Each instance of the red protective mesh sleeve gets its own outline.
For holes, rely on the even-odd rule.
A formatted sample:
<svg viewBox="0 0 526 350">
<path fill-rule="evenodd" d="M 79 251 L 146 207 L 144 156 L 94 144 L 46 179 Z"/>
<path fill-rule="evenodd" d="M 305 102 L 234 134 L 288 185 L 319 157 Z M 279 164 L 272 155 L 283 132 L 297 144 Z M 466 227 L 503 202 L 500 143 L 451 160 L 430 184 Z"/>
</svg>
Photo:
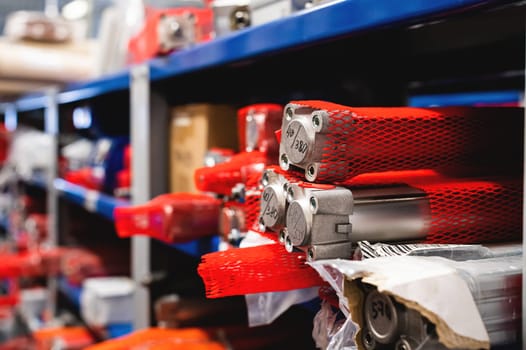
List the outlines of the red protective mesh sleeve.
<svg viewBox="0 0 526 350">
<path fill-rule="evenodd" d="M 520 239 L 522 235 L 523 188 L 521 179 L 498 178 L 476 179 L 456 179 L 448 178 L 430 170 L 423 169 L 411 171 L 397 171 L 361 174 L 347 181 L 345 185 L 352 188 L 394 184 L 405 184 L 422 190 L 426 193 L 430 209 L 429 225 L 426 242 L 430 243 L 463 244 L 501 242 Z"/>
<path fill-rule="evenodd" d="M 522 180 L 507 180 L 505 181 L 452 181 L 444 183 L 422 184 L 415 186 L 425 191 L 428 196 L 431 214 L 431 220 L 426 242 L 434 243 L 462 244 L 500 242 L 519 240 L 522 236 L 522 217 L 523 199 Z"/>
<path fill-rule="evenodd" d="M 253 174 L 260 175 L 265 166 L 266 158 L 264 153 L 257 151 L 251 152 L 243 152 L 235 155 L 225 162 L 216 165 L 212 167 L 202 167 L 195 170 L 194 175 L 194 182 L 197 189 L 204 192 L 212 192 L 224 195 L 231 195 L 233 188 L 236 184 L 246 182 L 249 177 Z"/>
<path fill-rule="evenodd" d="M 252 173 L 247 179 L 245 183 L 245 207 L 244 205 L 245 213 L 245 220 L 247 229 L 258 229 L 258 219 L 260 207 L 260 200 L 262 189 L 261 181 L 261 177 L 262 173 Z"/>
<path fill-rule="evenodd" d="M 487 175 L 503 168 L 518 170 L 522 163 L 523 125 L 523 108 L 503 107 L 416 108 L 411 107 L 363 108 L 353 108 L 322 101 L 292 101 L 291 103 L 327 111 L 328 115 L 327 141 L 323 145 L 323 153 L 316 181 L 325 182 L 343 181 L 361 173 L 429 168 L 455 174 L 466 173 L 477 174 L 482 171 Z"/>
<path fill-rule="evenodd" d="M 207 297 L 211 298 L 267 292 L 284 291 L 324 285 L 324 282 L 315 270 L 305 263 L 306 259 L 304 253 L 288 253 L 282 245 L 276 244 L 270 244 L 248 248 L 238 248 L 206 254 L 202 256 L 202 260 L 198 267 L 198 272 L 204 282 Z"/>
</svg>

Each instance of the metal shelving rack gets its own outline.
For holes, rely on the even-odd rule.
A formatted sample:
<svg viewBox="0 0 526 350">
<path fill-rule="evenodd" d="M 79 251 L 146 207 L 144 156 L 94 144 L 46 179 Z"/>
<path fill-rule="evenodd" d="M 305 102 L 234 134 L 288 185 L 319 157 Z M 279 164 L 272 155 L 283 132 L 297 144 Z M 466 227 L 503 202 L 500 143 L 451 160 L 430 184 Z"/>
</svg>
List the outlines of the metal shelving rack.
<svg viewBox="0 0 526 350">
<path fill-rule="evenodd" d="M 132 204 L 144 203 L 155 196 L 168 191 L 168 182 L 155 176 L 167 173 L 168 148 L 166 144 L 170 106 L 192 101 L 221 99 L 226 96 L 235 102 L 247 103 L 273 97 L 285 91 L 291 96 L 303 96 L 294 84 L 315 83 L 309 80 L 301 70 L 309 67 L 314 72 L 333 59 L 336 51 L 347 47 L 345 43 L 357 44 L 358 49 L 364 48 L 361 38 L 364 33 L 392 30 L 410 36 L 399 28 L 422 28 L 431 23 L 440 26 L 447 17 L 489 10 L 495 7 L 515 6 L 524 14 L 524 6 L 518 1 L 465 0 L 420 0 L 397 2 L 389 0 L 345 0 L 333 2 L 296 13 L 288 17 L 256 27 L 249 28 L 172 54 L 93 81 L 70 84 L 60 91 L 25 96 L 14 103 L 0 105 L 7 123 L 16 123 L 13 113 L 46 107 L 46 131 L 54 135 L 57 131 L 57 106 L 83 101 L 118 91 L 130 91 L 130 107 L 131 144 L 134 151 L 133 160 Z M 56 199 L 59 195 L 100 215 L 111 220 L 115 206 L 131 204 L 80 188 L 61 179 L 52 178 L 46 185 L 50 195 L 49 212 L 56 219 Z M 150 296 L 147 288 L 141 285 L 151 277 L 150 255 L 151 245 L 148 238 L 135 236 L 132 240 L 132 276 L 139 286 L 135 302 L 135 329 L 143 328 L 149 325 Z M 222 85 L 220 79 L 235 78 L 228 86 L 250 83 L 250 79 L 264 78 L 263 83 L 253 82 L 255 96 L 246 95 L 248 89 L 233 87 L 231 94 L 219 93 L 216 98 L 213 90 Z M 175 246 L 190 255 L 197 256 L 217 248 L 217 241 L 204 241 Z M 490 97 L 497 103 L 524 95 L 524 90 L 495 90 Z M 461 104 L 473 101 L 482 95 L 443 95 L 447 104 L 457 100 Z M 426 105 L 428 96 L 425 91 L 407 102 L 412 105 Z M 275 69 L 275 95 L 267 93 L 273 78 L 262 76 Z M 355 59 L 363 63 L 359 58 L 369 53 L 346 51 L 349 62 Z M 377 75 L 373 72 L 369 78 L 377 78 L 392 68 L 379 66 Z M 389 104 L 393 100 L 380 98 L 381 105 Z M 336 69 L 344 67 L 342 58 L 335 58 L 339 64 Z M 56 231 L 56 220 L 51 220 L 50 229 Z M 178 85 L 176 92 L 168 92 L 173 85 Z M 197 87 L 187 85 L 193 78 Z M 264 67 L 263 73 L 257 74 L 258 67 Z M 395 60 L 406 57 L 394 54 Z M 320 50 L 328 50 L 328 57 L 324 55 Z M 382 63 L 381 58 L 370 64 Z M 319 66 L 308 65 L 319 61 Z M 56 159 L 51 161 L 56 170 Z M 390 87 L 393 91 L 401 86 Z M 313 81 L 321 76 L 315 74 Z M 248 72 L 248 77 L 239 77 Z M 301 63 L 304 56 L 307 63 Z M 316 87 L 308 86 L 315 92 Z"/>
</svg>

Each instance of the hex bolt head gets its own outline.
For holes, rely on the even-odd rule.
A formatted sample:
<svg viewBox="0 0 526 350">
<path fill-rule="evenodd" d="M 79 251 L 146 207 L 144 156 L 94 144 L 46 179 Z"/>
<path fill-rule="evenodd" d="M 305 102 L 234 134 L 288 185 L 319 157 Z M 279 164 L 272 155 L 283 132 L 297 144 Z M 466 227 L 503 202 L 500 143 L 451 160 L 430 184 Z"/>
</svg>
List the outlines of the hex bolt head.
<svg viewBox="0 0 526 350">
<path fill-rule="evenodd" d="M 412 348 L 410 344 L 404 339 L 400 339 L 396 344 L 395 346 L 395 350 L 411 350 Z"/>
<path fill-rule="evenodd" d="M 283 170 L 288 170 L 289 166 L 289 161 L 287 156 L 285 153 L 281 155 L 280 160 L 280 165 Z"/>
<path fill-rule="evenodd" d="M 307 253 L 307 258 L 309 261 L 313 261 L 315 256 L 314 248 L 313 247 L 309 247 L 311 248 L 308 248 Z"/>
<path fill-rule="evenodd" d="M 285 243 L 287 234 L 285 229 L 281 229 L 279 233 L 279 242 L 284 244 Z"/>
<path fill-rule="evenodd" d="M 317 201 L 315 197 L 310 197 L 309 201 L 310 205 L 312 211 L 315 212 L 317 208 Z"/>
<path fill-rule="evenodd" d="M 286 236 L 285 241 L 285 247 L 287 252 L 292 253 L 294 248 L 294 247 L 290 238 L 291 237 Z"/>
<path fill-rule="evenodd" d="M 314 129 L 318 129 L 321 125 L 321 120 L 319 115 L 318 114 L 314 114 L 312 117 L 312 122 Z"/>
<path fill-rule="evenodd" d="M 267 172 L 263 172 L 261 180 L 261 182 L 263 186 L 267 186 L 269 183 L 269 179 L 268 174 Z"/>
<path fill-rule="evenodd" d="M 372 333 L 372 332 L 366 329 L 366 330 L 363 331 L 362 336 L 363 343 L 366 349 L 372 349 L 376 348 L 376 342 Z"/>
<path fill-rule="evenodd" d="M 292 187 L 290 185 L 287 190 L 287 199 L 290 203 L 291 202 L 294 200 L 294 191 Z"/>
<path fill-rule="evenodd" d="M 293 118 L 294 114 L 294 111 L 292 107 L 287 107 L 285 111 L 285 116 L 287 121 L 289 121 Z"/>
</svg>

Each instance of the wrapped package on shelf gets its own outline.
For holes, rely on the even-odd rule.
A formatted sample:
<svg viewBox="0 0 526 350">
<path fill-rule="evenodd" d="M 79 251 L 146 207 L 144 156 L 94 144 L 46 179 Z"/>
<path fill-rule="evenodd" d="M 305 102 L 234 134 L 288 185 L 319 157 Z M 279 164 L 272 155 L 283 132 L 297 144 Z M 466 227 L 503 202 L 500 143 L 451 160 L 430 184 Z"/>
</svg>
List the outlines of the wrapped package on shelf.
<svg viewBox="0 0 526 350">
<path fill-rule="evenodd" d="M 62 257 L 62 253 L 61 249 L 44 249 L 38 248 L 36 249 L 32 249 L 25 252 L 13 253 L 11 252 L 0 255 L 0 259 L 2 259 L 2 263 L 0 266 L 0 277 L 30 277 L 56 275 L 59 271 L 60 261 Z"/>
<path fill-rule="evenodd" d="M 199 192 L 194 183 L 194 171 L 198 168 L 202 167 L 207 151 L 214 147 L 238 150 L 236 109 L 232 106 L 219 104 L 190 104 L 175 107 L 172 111 L 172 117 L 170 129 L 170 192 Z"/>
<path fill-rule="evenodd" d="M 432 169 L 447 173 L 452 176 L 466 175 L 519 173 L 522 169 L 522 147 L 524 135 L 523 109 L 511 107 L 503 108 L 493 107 L 453 107 L 419 108 L 411 107 L 357 108 L 340 105 L 325 101 L 292 101 L 285 107 L 280 140 L 280 165 L 284 170 L 301 171 L 308 181 L 327 183 L 342 182 L 363 173 L 399 170 Z"/>
<path fill-rule="evenodd" d="M 97 48 L 96 42 L 81 42 L 53 44 L 33 42 L 23 42 L 11 41 L 4 38 L 0 38 L 0 78 L 15 78 L 21 80 L 54 82 L 59 83 L 64 83 L 88 80 L 96 77 L 95 62 L 95 55 Z"/>
<path fill-rule="evenodd" d="M 18 177 L 25 181 L 29 181 L 38 176 L 45 176 L 49 170 L 50 164 L 46 161 L 52 157 L 52 136 L 36 129 L 21 126 L 12 134 L 11 143 L 5 165 L 0 172 L 0 184 L 4 185 L 15 177 Z M 0 55 L 0 62 L 2 59 L 2 55 Z"/>
<path fill-rule="evenodd" d="M 94 151 L 95 146 L 95 142 L 89 139 L 85 138 L 81 138 L 64 146 L 60 151 L 62 158 L 63 156 L 64 162 L 63 167 L 64 167 L 63 171 L 68 171 L 77 170 L 89 165 Z"/>
<path fill-rule="evenodd" d="M 114 137 L 103 137 L 95 140 L 90 154 L 85 161 L 87 164 L 79 168 L 75 168 L 67 169 L 63 175 L 64 179 L 75 184 L 91 189 L 110 194 L 113 194 L 118 185 L 118 175 L 124 168 L 126 150 L 129 146 L 129 136 L 116 136 Z"/>
<path fill-rule="evenodd" d="M 84 280 L 80 299 L 80 308 L 83 319 L 89 324 L 95 326 L 106 326 L 110 324 L 123 324 L 132 323 L 133 319 L 132 310 L 133 312 L 133 296 L 135 289 L 135 283 L 130 278 L 124 277 L 97 277 L 93 278 L 88 278 Z"/>
<path fill-rule="evenodd" d="M 144 25 L 135 35 L 131 37 L 128 46 L 128 61 L 131 63 L 140 63 L 157 56 L 163 56 L 175 51 L 187 48 L 199 43 L 209 41 L 214 37 L 213 18 L 213 13 L 212 9 L 205 7 L 204 8 L 187 6 L 182 5 L 177 7 L 160 9 L 151 7 L 145 7 L 146 13 Z"/>
<path fill-rule="evenodd" d="M 62 247 L 60 250 L 62 255 L 60 261 L 60 273 L 64 276 L 68 283 L 74 286 L 81 286 L 85 279 L 95 277 L 102 277 L 120 275 L 127 275 L 129 272 L 129 258 L 127 252 L 116 249 L 111 246 L 96 246 L 92 247 Z"/>
<path fill-rule="evenodd" d="M 305 254 L 296 252 L 287 253 L 284 247 L 276 243 L 257 246 L 231 249 L 206 254 L 201 257 L 201 261 L 198 267 L 198 272 L 204 282 L 207 297 L 212 298 L 259 293 L 293 290 L 321 286 L 326 284 L 319 276 L 306 262 Z"/>
<path fill-rule="evenodd" d="M 16 313 L 14 307 L 10 306 L 2 305 L 0 308 L 0 344 L 9 339 L 15 336 L 16 332 Z"/>
<path fill-rule="evenodd" d="M 238 110 L 238 126 L 240 150 L 248 152 L 253 151 L 259 151 L 264 153 L 267 158 L 267 164 L 278 164 L 279 148 L 279 144 L 275 134 L 281 127 L 283 112 L 283 106 L 278 104 L 270 103 L 261 103 L 248 105 Z"/>
<path fill-rule="evenodd" d="M 394 256 L 355 261 L 338 259 L 324 260 L 309 263 L 332 287 L 338 296 L 340 309 L 357 327 L 344 328 L 335 333 L 324 349 L 338 349 L 344 339 L 354 338 L 359 349 L 376 349 L 385 346 L 404 346 L 410 349 L 425 345 L 438 349 L 454 348 L 471 349 L 488 349 L 492 346 L 514 345 L 520 340 L 521 308 L 522 253 L 494 257 L 460 261 L 431 256 Z"/>
<path fill-rule="evenodd" d="M 222 195 L 230 196 L 235 186 L 240 183 L 244 183 L 248 180 L 250 176 L 261 174 L 266 164 L 266 157 L 263 152 L 256 151 L 242 152 L 236 154 L 226 161 L 210 167 L 201 167 L 194 170 L 194 180 L 196 188 L 203 192 L 211 192 Z"/>
<path fill-rule="evenodd" d="M 59 16 L 52 17 L 43 12 L 31 11 L 16 11 L 9 14 L 6 18 L 4 29 L 4 35 L 8 38 L 15 41 L 33 41 L 55 43 L 67 42 L 73 39 L 73 27 L 71 23 Z"/>
<path fill-rule="evenodd" d="M 15 78 L 0 78 L 0 93 L 7 98 L 15 98 L 25 93 L 33 91 L 42 91 L 49 86 L 49 82 L 29 81 L 25 81 L 19 80 Z"/>
<path fill-rule="evenodd" d="M 293 2 L 282 0 L 215 0 L 210 2 L 214 12 L 215 32 L 218 37 L 227 35 L 235 31 L 254 26 L 258 26 L 287 16 L 292 14 Z"/>
<path fill-rule="evenodd" d="M 210 299 L 202 297 L 184 297 L 177 294 L 170 294 L 161 297 L 155 301 L 155 314 L 157 323 L 160 327 L 167 328 L 209 327 L 221 327 L 231 325 L 247 325 L 247 313 L 245 301 L 242 296 L 224 298 Z"/>
<path fill-rule="evenodd" d="M 186 242 L 196 239 L 217 234 L 218 230 L 221 201 L 218 199 L 206 194 L 188 193 L 180 192 L 159 195 L 143 205 L 116 207 L 114 211 L 115 225 L 119 237 L 124 238 L 136 235 L 146 235 L 167 243 L 179 243 Z"/>
<path fill-rule="evenodd" d="M 147 328 L 136 331 L 128 335 L 102 342 L 85 348 L 84 350 L 120 350 L 129 349 L 142 350 L 187 349 L 189 348 L 197 350 L 225 350 L 229 348 L 218 340 L 216 335 L 209 332 L 203 329 L 190 327 L 191 328 L 177 329 Z"/>
<path fill-rule="evenodd" d="M 95 340 L 88 330 L 84 327 L 78 326 L 74 326 L 70 327 L 54 327 L 44 328 L 34 331 L 32 334 L 34 341 L 35 350 L 52 350 L 58 348 L 65 350 L 82 350 L 95 343 Z"/>
<path fill-rule="evenodd" d="M 121 170 L 117 171 L 116 176 L 116 183 L 115 187 L 114 192 L 115 197 L 122 198 L 129 198 L 130 196 L 132 176 L 131 162 L 132 156 L 132 149 L 130 144 L 125 146 L 123 154 L 123 166 Z"/>
<path fill-rule="evenodd" d="M 32 288 L 22 288 L 20 291 L 20 301 L 18 308 L 21 315 L 24 318 L 27 325 L 32 330 L 41 328 L 44 320 L 46 309 L 46 303 L 49 297 L 49 292 L 47 288 L 43 287 L 34 287 Z"/>
<path fill-rule="evenodd" d="M 285 174 L 267 168 L 263 177 L 265 185 L 261 201 L 260 223 L 279 234 L 280 240 L 290 252 L 297 248 L 306 252 L 309 260 L 336 258 L 351 258 L 356 241 L 419 241 L 429 243 L 443 243 L 466 244 L 513 241 L 519 239 L 522 225 L 522 180 L 517 177 L 450 178 L 429 170 L 421 170 L 362 174 L 350 180 L 344 186 L 305 182 L 286 178 Z"/>
<path fill-rule="evenodd" d="M 257 222 L 261 192 L 261 173 L 265 165 L 265 156 L 263 152 L 257 151 L 251 151 L 235 154 L 223 162 L 209 166 L 196 169 L 194 174 L 196 187 L 202 191 L 212 193 L 223 197 L 224 201 L 222 205 L 219 220 L 220 250 L 239 246 L 251 229 L 258 226 Z"/>
</svg>

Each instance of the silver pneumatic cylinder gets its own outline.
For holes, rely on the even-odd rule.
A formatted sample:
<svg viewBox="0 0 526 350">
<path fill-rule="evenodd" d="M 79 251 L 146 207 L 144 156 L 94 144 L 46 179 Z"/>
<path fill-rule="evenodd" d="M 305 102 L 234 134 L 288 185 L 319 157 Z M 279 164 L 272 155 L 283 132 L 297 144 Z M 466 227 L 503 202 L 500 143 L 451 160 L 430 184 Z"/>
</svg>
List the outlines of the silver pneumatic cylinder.
<svg viewBox="0 0 526 350">
<path fill-rule="evenodd" d="M 430 212 L 428 200 L 422 191 L 406 186 L 395 186 L 380 188 L 364 188 L 351 190 L 344 187 L 322 185 L 318 188 L 289 182 L 281 175 L 266 171 L 263 177 L 264 188 L 261 200 L 260 215 L 260 224 L 280 234 L 280 240 L 289 252 L 298 247 L 307 252 L 308 259 L 313 260 L 335 258 L 351 258 L 354 242 L 365 240 L 370 241 L 405 241 L 422 239 L 426 237 L 430 219 Z"/>
</svg>

